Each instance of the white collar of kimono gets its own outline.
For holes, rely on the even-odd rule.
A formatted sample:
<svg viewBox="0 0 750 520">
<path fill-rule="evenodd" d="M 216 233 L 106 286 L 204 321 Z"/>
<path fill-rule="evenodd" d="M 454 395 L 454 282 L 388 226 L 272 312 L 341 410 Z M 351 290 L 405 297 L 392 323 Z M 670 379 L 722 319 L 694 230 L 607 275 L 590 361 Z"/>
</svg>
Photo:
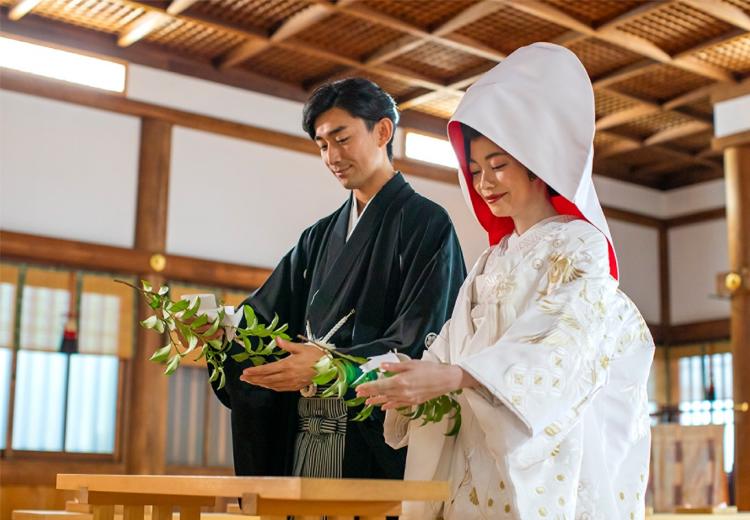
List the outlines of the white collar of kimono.
<svg viewBox="0 0 750 520">
<path fill-rule="evenodd" d="M 358 204 L 353 192 L 352 191 L 351 198 L 351 207 L 349 216 L 348 229 L 346 238 L 347 242 L 353 232 L 365 211 L 370 204 L 374 197 L 370 198 L 362 210 L 358 213 Z"/>
<path fill-rule="evenodd" d="M 548 43 L 536 43 L 518 49 L 474 83 L 463 97 L 448 126 L 449 139 L 459 160 L 459 181 L 467 203 L 489 235 L 490 243 L 494 244 L 514 230 L 513 219 L 494 217 L 473 187 L 464 154 L 464 144 L 459 122 L 470 126 L 500 146 L 561 195 L 551 201 L 558 213 L 582 217 L 601 231 L 609 242 L 610 271 L 614 279 L 618 277 L 617 264 L 610 231 L 592 182 L 593 140 L 595 129 L 594 95 L 588 74 L 574 53 L 563 47 Z"/>
</svg>

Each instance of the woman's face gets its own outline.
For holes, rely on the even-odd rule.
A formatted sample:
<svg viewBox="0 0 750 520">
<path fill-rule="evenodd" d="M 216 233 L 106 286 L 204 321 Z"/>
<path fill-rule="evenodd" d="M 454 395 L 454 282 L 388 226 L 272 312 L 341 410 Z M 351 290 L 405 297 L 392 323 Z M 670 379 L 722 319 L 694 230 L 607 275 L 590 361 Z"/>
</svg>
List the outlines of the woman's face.
<svg viewBox="0 0 750 520">
<path fill-rule="evenodd" d="M 476 191 L 488 205 L 494 216 L 501 217 L 516 217 L 526 209 L 546 199 L 546 186 L 540 179 L 530 180 L 528 171 L 523 165 L 497 145 L 483 135 L 471 141 L 469 167 L 472 177 L 473 185 Z"/>
</svg>

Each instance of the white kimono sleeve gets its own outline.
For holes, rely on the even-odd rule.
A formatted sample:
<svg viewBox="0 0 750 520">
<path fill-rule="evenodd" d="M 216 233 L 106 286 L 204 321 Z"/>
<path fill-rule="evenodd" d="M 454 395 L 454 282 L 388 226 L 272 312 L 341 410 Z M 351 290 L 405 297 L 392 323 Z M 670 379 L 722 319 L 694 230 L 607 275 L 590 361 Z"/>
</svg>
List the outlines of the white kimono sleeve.
<svg viewBox="0 0 750 520">
<path fill-rule="evenodd" d="M 396 410 L 387 410 L 384 422 L 384 437 L 386 444 L 395 449 L 403 448 L 409 444 L 409 428 L 411 421 L 408 417 Z M 450 326 L 450 320 L 444 324 L 440 333 L 429 348 L 423 352 L 422 360 L 437 362 L 447 362 L 448 350 L 448 342 Z"/>
<path fill-rule="evenodd" d="M 533 302 L 521 313 L 497 343 L 460 361 L 459 365 L 475 378 L 526 425 L 533 438 L 543 432 L 550 438 L 565 434 L 573 426 L 586 404 L 605 382 L 609 360 L 607 349 L 607 306 L 616 293 L 617 283 L 609 274 L 607 241 L 604 236 L 592 226 L 576 226 L 564 246 L 550 254 L 547 264 L 548 271 Z"/>
</svg>

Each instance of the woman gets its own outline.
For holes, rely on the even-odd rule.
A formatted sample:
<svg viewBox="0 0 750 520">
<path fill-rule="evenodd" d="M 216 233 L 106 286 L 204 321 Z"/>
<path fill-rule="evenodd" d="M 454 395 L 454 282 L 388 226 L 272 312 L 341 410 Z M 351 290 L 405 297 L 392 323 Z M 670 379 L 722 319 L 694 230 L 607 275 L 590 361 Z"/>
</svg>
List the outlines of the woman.
<svg viewBox="0 0 750 520">
<path fill-rule="evenodd" d="M 358 393 L 388 410 L 384 435 L 393 448 L 408 445 L 406 479 L 451 481 L 451 500 L 435 504 L 406 504 L 407 518 L 617 519 L 643 519 L 650 443 L 646 385 L 654 348 L 647 326 L 632 302 L 618 289 L 616 260 L 610 233 L 591 179 L 594 128 L 594 96 L 587 72 L 573 53 L 562 47 L 544 43 L 519 49 L 477 81 L 467 92 L 448 126 L 449 138 L 459 160 L 462 191 L 493 245 L 483 253 L 462 287 L 452 317 L 421 359 L 383 367 L 397 375 L 358 387 Z M 410 406 L 460 388 L 463 424 L 457 437 L 445 437 L 447 425 L 410 422 L 394 408 Z"/>
</svg>

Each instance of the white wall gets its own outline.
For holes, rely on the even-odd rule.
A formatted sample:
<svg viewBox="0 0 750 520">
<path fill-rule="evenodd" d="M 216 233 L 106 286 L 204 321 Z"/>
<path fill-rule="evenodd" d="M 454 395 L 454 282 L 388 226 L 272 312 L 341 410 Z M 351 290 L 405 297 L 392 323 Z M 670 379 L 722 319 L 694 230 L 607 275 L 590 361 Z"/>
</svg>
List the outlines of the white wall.
<svg viewBox="0 0 750 520">
<path fill-rule="evenodd" d="M 140 124 L 139 119 L 12 92 L 0 89 L 0 229 L 127 247 L 133 246 Z"/>
<path fill-rule="evenodd" d="M 671 317 L 674 324 L 728 317 L 730 313 L 729 302 L 711 297 L 715 292 L 715 274 L 728 270 L 728 249 L 726 223 L 725 218 L 670 229 L 669 234 L 671 309 Z"/>
<path fill-rule="evenodd" d="M 620 287 L 634 302 L 648 323 L 657 323 L 661 322 L 660 301 L 659 262 L 658 231 L 653 228 L 610 219 L 609 224 L 617 254 L 620 274 Z"/>
<path fill-rule="evenodd" d="M 250 91 L 200 79 L 138 65 L 130 63 L 127 92 L 127 97 L 136 100 L 265 128 L 296 135 L 305 136 L 301 126 L 302 103 Z"/>
<path fill-rule="evenodd" d="M 167 251 L 171 253 L 271 268 L 293 246 L 304 229 L 340 206 L 346 199 L 346 193 L 317 157 L 188 129 L 176 127 L 173 135 L 167 241 Z"/>
<path fill-rule="evenodd" d="M 750 95 L 743 96 L 717 103 L 714 108 L 714 124 L 716 137 L 722 137 L 745 131 L 750 129 Z"/>
</svg>

